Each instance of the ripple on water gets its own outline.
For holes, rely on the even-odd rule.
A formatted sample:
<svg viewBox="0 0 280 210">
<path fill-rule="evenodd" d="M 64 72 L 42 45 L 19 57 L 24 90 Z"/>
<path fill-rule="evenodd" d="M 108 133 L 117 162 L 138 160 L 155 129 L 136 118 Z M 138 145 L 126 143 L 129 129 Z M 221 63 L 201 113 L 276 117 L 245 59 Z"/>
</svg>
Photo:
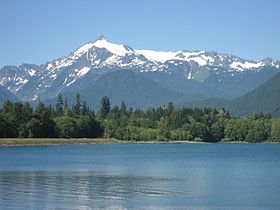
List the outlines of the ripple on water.
<svg viewBox="0 0 280 210">
<path fill-rule="evenodd" d="M 123 201 L 131 199 L 140 200 L 144 198 L 148 199 L 152 197 L 161 196 L 175 196 L 181 193 L 175 190 L 172 186 L 178 180 L 174 179 L 159 177 L 133 176 L 111 175 L 97 174 L 93 172 L 0 172 L 0 200 L 1 206 L 9 206 L 12 208 L 45 208 L 49 209 L 53 207 L 62 206 L 65 208 L 71 208 L 74 206 L 79 206 L 79 209 L 86 209 L 90 206 L 97 205 L 103 206 L 102 205 L 105 200 L 107 204 L 114 203 L 114 201 Z M 26 201 L 23 205 L 22 201 Z"/>
</svg>

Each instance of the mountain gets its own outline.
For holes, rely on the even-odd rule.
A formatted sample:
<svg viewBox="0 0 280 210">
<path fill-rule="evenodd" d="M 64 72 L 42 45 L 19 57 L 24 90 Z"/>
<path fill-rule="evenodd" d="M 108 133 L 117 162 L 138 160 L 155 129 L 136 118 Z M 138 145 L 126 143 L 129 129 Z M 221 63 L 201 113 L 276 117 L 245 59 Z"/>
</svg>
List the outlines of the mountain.
<svg viewBox="0 0 280 210">
<path fill-rule="evenodd" d="M 23 64 L 18 67 L 14 66 L 6 66 L 0 69 L 0 84 L 8 89 L 22 100 L 28 101 L 40 99 L 45 100 L 56 97 L 59 93 L 76 92 L 89 88 L 100 78 L 106 74 L 115 71 L 133 72 L 141 74 L 165 88 L 179 93 L 183 93 L 188 98 L 196 98 L 201 99 L 217 97 L 231 99 L 236 97 L 240 97 L 269 79 L 280 71 L 280 61 L 268 58 L 258 62 L 243 59 L 233 55 L 221 53 L 202 51 L 189 51 L 183 50 L 166 52 L 149 50 L 136 50 L 125 44 L 116 44 L 109 41 L 105 37 L 101 37 L 96 40 L 83 45 L 67 56 L 55 60 L 41 65 L 27 64 Z"/>
<path fill-rule="evenodd" d="M 185 97 L 185 95 L 165 88 L 141 74 L 130 71 L 113 71 L 102 76 L 94 82 L 94 84 L 78 91 L 64 93 L 68 100 L 68 104 L 71 105 L 75 103 L 76 94 L 80 93 L 81 97 L 81 101 L 85 100 L 89 106 L 95 108 L 95 109 L 99 108 L 101 98 L 104 96 L 109 96 L 112 106 L 119 105 L 124 101 L 128 107 L 139 108 L 145 109 L 149 107 L 157 107 L 165 104 L 169 101 L 177 101 Z M 47 100 L 47 104 L 55 104 L 55 99 Z"/>
<path fill-rule="evenodd" d="M 29 82 L 30 78 L 34 76 L 36 72 L 40 71 L 41 67 L 37 65 L 31 64 L 23 64 L 18 67 L 14 66 L 4 66 L 0 71 L 0 85 L 4 86 L 8 89 L 15 94 L 20 90 L 22 89 L 25 84 Z"/>
<path fill-rule="evenodd" d="M 14 101 L 18 101 L 18 98 L 8 90 L 4 87 L 0 85 L 0 105 L 1 107 L 3 103 L 7 100 Z"/>
<path fill-rule="evenodd" d="M 253 112 L 258 112 L 269 113 L 273 115 L 274 116 L 280 117 L 280 74 L 278 74 L 257 88 L 243 96 L 243 97 L 233 100 L 233 105 L 231 105 L 232 112 L 237 114 L 240 115 L 247 115 Z"/>
<path fill-rule="evenodd" d="M 193 102 L 180 103 L 179 106 L 192 107 L 207 107 L 224 108 L 230 111 L 231 114 L 236 115 L 242 116 L 246 116 L 250 115 L 255 112 L 259 112 L 268 113 L 275 117 L 280 117 L 280 93 L 279 95 L 280 87 L 280 73 L 279 73 L 273 77 L 257 88 L 249 92 L 242 97 L 231 100 L 215 99 L 211 99 Z"/>
</svg>

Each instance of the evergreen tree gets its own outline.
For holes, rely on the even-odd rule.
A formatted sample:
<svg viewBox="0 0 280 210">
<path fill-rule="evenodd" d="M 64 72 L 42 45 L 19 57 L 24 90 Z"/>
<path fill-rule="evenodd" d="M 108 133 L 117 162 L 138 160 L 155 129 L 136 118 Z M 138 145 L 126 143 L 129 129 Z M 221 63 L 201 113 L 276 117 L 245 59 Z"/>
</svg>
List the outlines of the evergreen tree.
<svg viewBox="0 0 280 210">
<path fill-rule="evenodd" d="M 167 120 L 163 117 L 161 117 L 159 123 L 159 140 L 164 141 L 166 141 L 170 140 L 171 135 L 169 130 L 168 128 L 168 124 Z"/>
<path fill-rule="evenodd" d="M 66 96 L 64 100 L 64 111 L 69 108 L 68 105 L 68 97 Z"/>
<path fill-rule="evenodd" d="M 6 116 L 2 113 L 0 111 L 0 138 L 3 138 L 14 137 L 14 133 L 11 129 L 12 127 L 9 121 Z"/>
<path fill-rule="evenodd" d="M 79 114 L 83 115 L 87 115 L 89 112 L 89 108 L 87 106 L 85 101 L 83 101 L 81 109 L 81 113 Z"/>
<path fill-rule="evenodd" d="M 166 116 L 170 116 L 172 112 L 173 112 L 175 108 L 172 102 L 168 102 L 166 106 L 164 106 L 165 112 L 166 112 Z"/>
<path fill-rule="evenodd" d="M 79 115 L 81 111 L 81 105 L 82 107 L 80 100 L 80 94 L 77 94 L 76 97 L 76 104 L 74 105 L 74 109 L 73 110 L 74 114 Z"/>
<path fill-rule="evenodd" d="M 57 116 L 62 116 L 63 114 L 64 105 L 63 107 L 64 104 L 63 101 L 63 97 L 61 93 L 60 92 L 57 98 L 56 105 L 56 109 L 55 111 Z"/>
<path fill-rule="evenodd" d="M 22 110 L 23 115 L 24 119 L 25 122 L 31 119 L 32 118 L 33 110 L 30 104 L 31 103 L 25 102 L 27 103 L 24 103 Z"/>
<path fill-rule="evenodd" d="M 74 117 L 72 116 L 74 115 L 70 108 L 66 108 L 64 112 L 64 116 Z"/>
<path fill-rule="evenodd" d="M 98 119 L 96 120 L 94 111 L 90 110 L 86 102 L 80 103 L 80 96 L 77 94 L 76 103 L 71 111 L 68 106 L 67 101 L 63 104 L 63 98 L 59 96 L 55 108 L 50 106 L 46 107 L 43 103 L 39 103 L 34 112 L 29 103 L 12 102 L 6 101 L 0 109 L 0 137 L 38 137 L 36 138 L 47 137 L 80 138 L 107 137 L 130 140 L 171 140 L 186 141 L 197 140 L 210 142 L 227 141 L 263 142 L 269 140 L 280 142 L 280 119 L 271 119 L 271 116 L 261 113 L 255 113 L 250 118 L 240 117 L 233 118 L 224 110 L 191 108 L 175 108 L 171 102 L 164 107 L 154 108 L 150 108 L 145 111 L 138 109 L 127 108 L 124 102 L 119 106 L 115 106 L 111 109 L 109 97 L 103 97 L 101 101 L 101 107 L 98 113 Z"/>
<path fill-rule="evenodd" d="M 50 137 L 55 137 L 56 135 L 55 123 L 51 117 L 51 114 L 50 109 L 46 108 L 44 104 L 41 101 L 36 109 L 35 108 L 34 115 L 34 119 L 32 125 L 34 125 L 34 126 L 30 128 L 30 132 L 33 137 L 45 137 L 45 138 Z"/>
<path fill-rule="evenodd" d="M 120 114 L 122 117 L 126 115 L 127 115 L 127 109 L 126 105 L 124 101 L 122 101 L 120 109 Z"/>
<path fill-rule="evenodd" d="M 99 113 L 100 118 L 105 119 L 110 111 L 111 107 L 109 98 L 106 96 L 104 96 L 101 100 L 101 107 Z"/>
</svg>

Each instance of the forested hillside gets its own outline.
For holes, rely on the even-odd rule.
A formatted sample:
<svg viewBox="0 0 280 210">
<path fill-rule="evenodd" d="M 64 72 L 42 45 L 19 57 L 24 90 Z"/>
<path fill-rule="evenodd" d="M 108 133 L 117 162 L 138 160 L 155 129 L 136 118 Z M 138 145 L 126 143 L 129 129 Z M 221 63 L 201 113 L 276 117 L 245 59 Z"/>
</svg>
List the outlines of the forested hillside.
<svg viewBox="0 0 280 210">
<path fill-rule="evenodd" d="M 235 113 L 239 115 L 246 115 L 250 113 L 251 112 L 260 112 L 269 113 L 273 115 L 274 116 L 280 117 L 280 74 L 278 74 L 263 84 L 259 87 L 252 91 L 248 93 L 244 96 L 240 98 L 234 100 L 232 105 L 231 106 L 232 113 Z"/>
<path fill-rule="evenodd" d="M 201 107 L 216 108 L 218 109 L 223 108 L 229 111 L 232 115 L 241 116 L 248 116 L 254 113 L 261 112 L 265 113 L 270 114 L 274 117 L 280 117 L 280 74 L 277 74 L 271 79 L 266 82 L 257 88 L 251 91 L 242 97 L 233 100 L 217 99 L 210 99 L 201 101 L 191 102 L 184 102 L 179 104 L 180 107 L 184 106 L 187 107 Z"/>
<path fill-rule="evenodd" d="M 73 105 L 75 102 L 75 98 L 76 94 L 80 94 L 82 98 L 86 99 L 88 106 L 95 109 L 99 108 L 99 102 L 102 97 L 106 95 L 110 98 L 111 104 L 116 105 L 121 104 L 122 100 L 126 102 L 127 106 L 134 108 L 138 108 L 145 109 L 151 106 L 156 107 L 161 106 L 165 104 L 169 101 L 177 101 L 182 98 L 187 97 L 182 93 L 176 92 L 165 88 L 156 82 L 142 75 L 127 70 L 125 71 L 116 71 L 108 73 L 102 76 L 96 81 L 91 85 L 81 90 L 72 92 L 63 93 L 63 95 L 67 96 L 69 100 L 68 103 Z M 49 104 L 55 104 L 55 99 L 46 101 Z"/>
</svg>

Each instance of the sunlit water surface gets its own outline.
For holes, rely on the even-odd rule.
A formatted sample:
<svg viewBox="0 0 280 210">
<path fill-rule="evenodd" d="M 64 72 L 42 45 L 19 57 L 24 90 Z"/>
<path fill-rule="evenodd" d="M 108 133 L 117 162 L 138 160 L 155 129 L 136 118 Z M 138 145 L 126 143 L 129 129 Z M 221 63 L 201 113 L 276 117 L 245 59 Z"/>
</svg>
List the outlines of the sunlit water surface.
<svg viewBox="0 0 280 210">
<path fill-rule="evenodd" d="M 280 145 L 241 144 L 121 144 L 119 145 L 84 145 L 62 146 L 28 147 L 0 147 L 0 209 L 199 209 L 280 209 Z"/>
</svg>

